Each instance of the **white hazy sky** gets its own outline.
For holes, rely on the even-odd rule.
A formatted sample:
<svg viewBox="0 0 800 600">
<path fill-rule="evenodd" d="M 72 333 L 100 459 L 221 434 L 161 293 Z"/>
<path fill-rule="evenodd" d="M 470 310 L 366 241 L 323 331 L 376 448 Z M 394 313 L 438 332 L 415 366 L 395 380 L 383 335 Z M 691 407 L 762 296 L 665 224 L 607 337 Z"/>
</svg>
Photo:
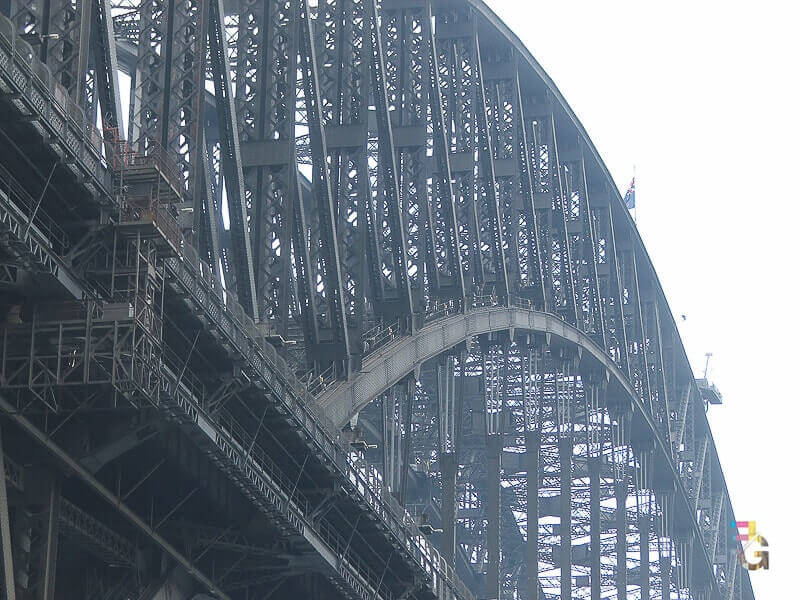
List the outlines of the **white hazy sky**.
<svg viewBox="0 0 800 600">
<path fill-rule="evenodd" d="M 710 376 L 724 394 L 724 405 L 711 408 L 709 417 L 737 518 L 755 521 L 770 545 L 770 570 L 751 573 L 757 600 L 796 598 L 800 535 L 798 512 L 800 416 L 795 368 L 800 370 L 796 344 L 800 338 L 797 292 L 800 197 L 796 180 L 800 133 L 798 76 L 800 4 L 786 0 L 751 2 L 706 0 L 659 3 L 613 0 L 603 2 L 575 0 L 486 0 L 545 68 L 585 127 L 622 191 L 627 187 L 635 164 L 638 225 L 675 314 L 688 316 L 678 325 L 696 374 L 702 375 L 705 352 L 713 352 Z"/>
</svg>

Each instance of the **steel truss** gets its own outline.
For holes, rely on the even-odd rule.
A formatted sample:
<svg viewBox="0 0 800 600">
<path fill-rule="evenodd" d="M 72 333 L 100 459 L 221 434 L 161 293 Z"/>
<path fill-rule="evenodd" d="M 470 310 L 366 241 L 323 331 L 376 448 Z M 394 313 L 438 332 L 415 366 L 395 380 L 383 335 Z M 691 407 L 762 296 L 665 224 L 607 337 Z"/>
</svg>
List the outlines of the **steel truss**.
<svg viewBox="0 0 800 600">
<path fill-rule="evenodd" d="M 434 517 L 440 530 L 442 554 L 468 562 L 481 596 L 510 598 L 601 597 L 702 597 L 710 591 L 697 584 L 691 535 L 675 524 L 673 492 L 662 487 L 653 448 L 635 434 L 630 407 L 613 401 L 607 383 L 598 371 L 586 370 L 577 356 L 536 336 L 505 337 L 489 334 L 471 351 L 450 352 L 419 367 L 416 384 L 401 382 L 360 411 L 359 428 L 375 442 L 384 459 L 372 463 L 373 476 L 392 490 L 412 489 L 398 494 L 423 523 Z M 725 537 L 727 522 L 721 517 L 723 498 L 718 479 L 697 480 L 697 469 L 703 470 L 710 438 L 704 436 L 702 449 L 694 450 L 681 439 L 684 458 L 678 465 L 693 509 L 698 510 L 702 545 L 715 548 L 715 572 L 724 597 L 738 593 Z M 690 402 L 688 391 L 684 402 L 694 404 L 695 415 L 703 408 L 696 397 Z M 689 417 L 683 426 L 693 428 Z"/>
<path fill-rule="evenodd" d="M 748 573 L 738 568 L 727 525 L 734 516 L 700 395 L 658 279 L 604 164 L 564 99 L 525 48 L 480 0 L 11 0 L 0 23 L 0 132 L 15 150 L 0 163 L 0 287 L 10 298 L 0 301 L 1 462 L 8 482 L 0 491 L 0 538 L 6 596 L 51 598 L 70 559 L 60 545 L 92 558 L 80 583 L 88 597 L 209 593 L 221 598 L 297 596 L 364 598 L 631 598 L 751 600 Z M 130 98 L 120 96 L 121 71 L 130 78 Z M 29 471 L 46 483 L 29 486 Z"/>
</svg>

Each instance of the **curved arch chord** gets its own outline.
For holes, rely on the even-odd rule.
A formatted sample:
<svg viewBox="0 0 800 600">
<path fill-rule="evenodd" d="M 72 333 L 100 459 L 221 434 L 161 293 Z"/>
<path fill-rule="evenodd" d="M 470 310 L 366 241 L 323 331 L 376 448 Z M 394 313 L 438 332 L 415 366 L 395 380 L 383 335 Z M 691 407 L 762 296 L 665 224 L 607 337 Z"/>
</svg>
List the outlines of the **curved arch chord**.
<svg viewBox="0 0 800 600">
<path fill-rule="evenodd" d="M 484 306 L 471 309 L 464 313 L 443 318 L 428 324 L 412 336 L 401 337 L 382 347 L 365 360 L 361 371 L 351 379 L 327 388 L 316 400 L 339 428 L 347 423 L 374 399 L 411 374 L 420 370 L 423 364 L 458 348 L 472 345 L 481 336 L 509 332 L 512 339 L 519 334 L 530 334 L 541 339 L 550 349 L 560 349 L 575 357 L 576 372 L 599 374 L 605 383 L 605 404 L 631 408 L 627 438 L 637 454 L 651 450 L 652 458 L 647 461 L 653 480 L 652 487 L 661 491 L 666 499 L 671 497 L 668 528 L 677 536 L 703 540 L 707 533 L 696 520 L 697 499 L 693 489 L 687 489 L 685 470 L 673 459 L 671 443 L 663 439 L 662 433 L 630 380 L 606 352 L 590 336 L 564 321 L 558 316 L 521 307 Z M 712 572 L 712 560 L 702 543 L 692 544 L 679 544 L 682 563 L 700 561 Z M 715 580 L 711 588 L 718 587 Z"/>
</svg>

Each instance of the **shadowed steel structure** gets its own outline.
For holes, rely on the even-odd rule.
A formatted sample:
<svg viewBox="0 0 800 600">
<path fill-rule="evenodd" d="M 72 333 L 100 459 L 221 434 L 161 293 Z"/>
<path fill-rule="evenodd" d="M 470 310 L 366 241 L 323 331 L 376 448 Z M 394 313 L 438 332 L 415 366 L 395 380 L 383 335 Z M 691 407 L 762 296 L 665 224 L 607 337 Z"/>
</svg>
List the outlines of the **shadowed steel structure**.
<svg viewBox="0 0 800 600">
<path fill-rule="evenodd" d="M 646 250 L 604 163 L 564 99 L 518 38 L 479 0 L 8 0 L 0 3 L 0 463 L 0 541 L 3 593 L 11 599 L 190 599 L 342 598 L 366 600 L 574 599 L 753 600 L 748 571 L 739 566 L 730 499 L 707 420 L 707 382 L 695 380 L 669 307 Z"/>
</svg>

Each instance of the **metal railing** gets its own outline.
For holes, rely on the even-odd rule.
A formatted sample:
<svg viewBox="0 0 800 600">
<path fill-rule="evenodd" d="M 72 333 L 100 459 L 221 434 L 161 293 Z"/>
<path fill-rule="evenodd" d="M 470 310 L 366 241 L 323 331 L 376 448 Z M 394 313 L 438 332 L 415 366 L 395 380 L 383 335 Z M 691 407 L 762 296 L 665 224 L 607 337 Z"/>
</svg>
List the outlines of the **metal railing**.
<svg viewBox="0 0 800 600">
<path fill-rule="evenodd" d="M 387 323 L 380 322 L 375 326 L 362 334 L 362 351 L 364 356 L 366 356 L 395 339 L 400 335 L 400 321 L 397 320 Z"/>
<path fill-rule="evenodd" d="M 372 570 L 354 553 L 352 544 L 337 532 L 324 518 L 316 520 L 311 519 L 312 506 L 308 499 L 298 488 L 298 481 L 288 477 L 256 442 L 255 438 L 227 411 L 223 409 L 211 415 L 202 409 L 202 400 L 193 393 L 199 388 L 193 384 L 193 378 L 177 375 L 174 369 L 168 367 L 161 372 L 167 381 L 167 388 L 174 389 L 172 396 L 182 398 L 192 406 L 187 413 L 191 421 L 197 423 L 201 414 L 206 423 L 211 423 L 219 438 L 213 440 L 218 445 L 226 446 L 231 450 L 229 456 L 240 470 L 251 468 L 256 476 L 264 481 L 274 493 L 273 505 L 281 514 L 301 528 L 307 527 L 314 531 L 340 559 L 339 573 L 366 598 L 373 597 L 374 590 L 378 590 L 381 598 L 392 600 L 393 595 Z M 365 583 L 370 589 L 368 594 L 364 588 Z"/>
<path fill-rule="evenodd" d="M 69 98 L 64 89 L 52 74 L 47 66 L 36 59 L 32 47 L 17 34 L 16 28 L 6 16 L 0 14 L 0 54 L 5 55 L 0 58 L 0 86 L 11 93 L 9 97 L 12 104 L 25 115 L 31 115 L 37 117 L 30 120 L 31 125 L 43 135 L 51 136 L 51 140 L 57 140 L 64 150 L 74 156 L 88 178 L 80 177 L 77 165 L 68 165 L 79 177 L 79 181 L 93 192 L 107 192 L 109 181 L 100 142 L 102 138 L 94 125 L 79 106 Z"/>
<path fill-rule="evenodd" d="M 350 457 L 352 449 L 346 447 L 335 427 L 303 383 L 295 378 L 288 370 L 285 362 L 270 344 L 264 342 L 255 325 L 230 294 L 223 304 L 220 292 L 209 289 L 204 295 L 204 301 L 197 304 L 220 324 L 220 330 L 224 332 L 233 351 L 245 358 L 243 368 L 258 381 L 259 387 L 276 390 L 275 397 L 283 411 L 303 427 L 329 460 L 330 464 L 360 497 L 364 499 L 384 521 L 387 527 L 413 557 L 415 562 L 435 579 L 437 592 L 441 591 L 440 585 L 447 585 L 467 600 L 474 598 L 460 580 L 446 578 L 442 572 L 444 563 L 436 550 L 419 530 L 411 516 L 387 493 L 373 486 Z M 167 268 L 175 274 L 177 281 L 187 286 L 191 296 L 196 293 L 194 286 L 199 283 L 210 288 L 210 284 L 199 273 L 199 265 L 203 262 L 195 255 L 187 253 L 181 258 L 167 259 Z M 185 268 L 193 269 L 192 282 L 186 281 Z M 233 329 L 222 321 L 234 323 Z M 211 305 L 224 306 L 221 310 Z M 292 392 L 287 394 L 283 386 Z M 399 328 L 393 335 L 399 335 Z"/>
<path fill-rule="evenodd" d="M 445 301 L 435 300 L 426 307 L 425 318 L 425 322 L 427 323 L 459 313 L 462 311 L 462 303 L 460 299 L 451 298 Z"/>
<path fill-rule="evenodd" d="M 161 145 L 151 141 L 143 154 L 132 151 L 125 141 L 119 141 L 115 150 L 113 165 L 115 170 L 120 172 L 124 178 L 124 173 L 142 169 L 153 169 L 159 172 L 175 190 L 179 195 L 183 189 L 183 179 L 177 165 Z"/>
<path fill-rule="evenodd" d="M 163 235 L 166 240 L 177 250 L 181 250 L 184 246 L 182 233 L 176 218 L 170 214 L 168 207 L 158 201 L 158 199 L 144 196 L 137 197 L 122 197 L 120 209 L 120 223 L 152 223 Z"/>
<path fill-rule="evenodd" d="M 28 192 L 13 176 L 6 168 L 0 165 L 0 192 L 5 193 L 9 200 L 18 212 L 17 217 L 24 220 L 27 233 L 36 232 L 56 255 L 62 256 L 66 254 L 70 246 L 69 238 L 62 228 L 41 207 L 41 202 L 34 199 Z"/>
<path fill-rule="evenodd" d="M 308 371 L 301 376 L 299 380 L 313 396 L 317 396 L 323 392 L 331 385 L 337 381 L 337 374 L 335 368 L 333 364 L 321 372 L 313 369 Z"/>
</svg>

